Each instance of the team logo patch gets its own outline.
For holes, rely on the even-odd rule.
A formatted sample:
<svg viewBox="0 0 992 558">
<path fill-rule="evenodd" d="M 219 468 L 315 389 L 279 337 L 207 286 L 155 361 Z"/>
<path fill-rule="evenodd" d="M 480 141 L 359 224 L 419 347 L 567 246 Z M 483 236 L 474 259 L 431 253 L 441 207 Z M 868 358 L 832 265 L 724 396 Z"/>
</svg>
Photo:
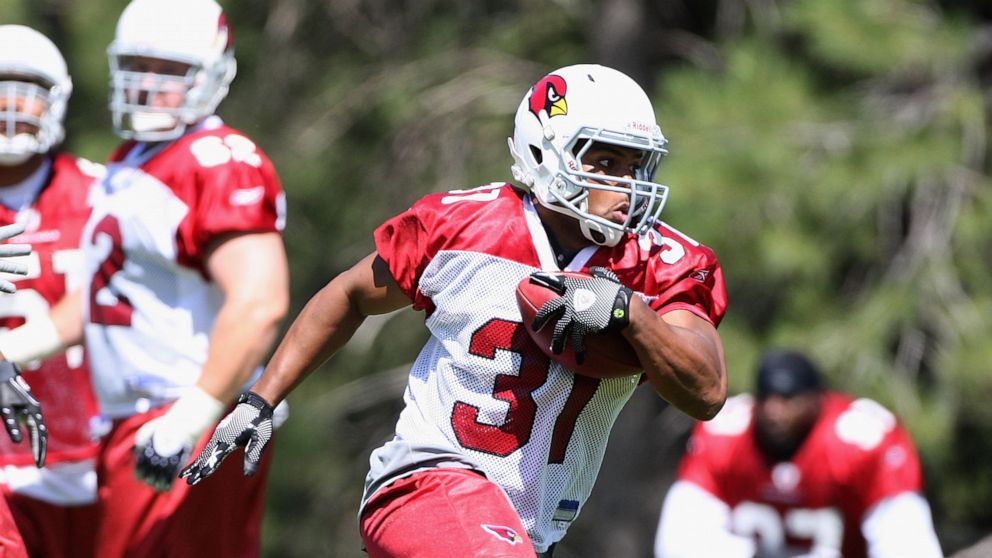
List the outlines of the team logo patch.
<svg viewBox="0 0 992 558">
<path fill-rule="evenodd" d="M 575 310 L 580 312 L 586 310 L 594 305 L 597 299 L 596 294 L 592 291 L 580 288 L 576 290 L 573 296 L 573 305 Z"/>
<path fill-rule="evenodd" d="M 489 533 L 502 540 L 508 543 L 512 546 L 523 542 L 523 537 L 510 527 L 485 524 L 481 524 L 480 527 Z"/>
<path fill-rule="evenodd" d="M 229 202 L 232 206 L 244 206 L 256 204 L 262 200 L 264 196 L 264 186 L 255 186 L 257 187 L 239 189 L 232 191 L 230 195 Z"/>
<path fill-rule="evenodd" d="M 690 277 L 695 280 L 702 283 L 706 281 L 709 275 L 710 271 L 709 269 L 700 269 L 702 270 L 697 270 L 692 273 Z"/>
<path fill-rule="evenodd" d="M 567 114 L 568 110 L 565 98 L 567 90 L 566 80 L 557 75 L 551 74 L 544 77 L 533 86 L 529 102 L 529 109 L 543 125 L 546 118 Z"/>
</svg>

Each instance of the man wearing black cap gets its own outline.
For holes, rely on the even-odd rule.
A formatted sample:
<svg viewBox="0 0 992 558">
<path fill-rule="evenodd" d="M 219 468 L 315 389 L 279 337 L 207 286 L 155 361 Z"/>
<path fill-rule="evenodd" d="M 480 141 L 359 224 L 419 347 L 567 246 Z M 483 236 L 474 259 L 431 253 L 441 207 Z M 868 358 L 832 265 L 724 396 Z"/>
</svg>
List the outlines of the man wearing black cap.
<svg viewBox="0 0 992 558">
<path fill-rule="evenodd" d="M 800 352 L 775 349 L 764 354 L 757 368 L 755 394 L 732 397 L 713 421 L 696 425 L 676 481 L 665 498 L 655 546 L 656 558 L 756 558 L 806 557 L 811 558 L 927 558 L 943 556 L 933 528 L 929 506 L 922 494 L 922 474 L 916 450 L 907 432 L 892 414 L 873 400 L 859 399 L 825 389 L 816 366 Z"/>
</svg>

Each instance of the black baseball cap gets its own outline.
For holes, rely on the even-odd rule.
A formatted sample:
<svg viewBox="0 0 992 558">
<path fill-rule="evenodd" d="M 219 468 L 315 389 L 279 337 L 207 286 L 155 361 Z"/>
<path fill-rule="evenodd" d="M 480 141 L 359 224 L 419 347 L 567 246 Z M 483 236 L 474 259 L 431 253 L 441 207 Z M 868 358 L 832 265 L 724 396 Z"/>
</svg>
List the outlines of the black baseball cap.
<svg viewBox="0 0 992 558">
<path fill-rule="evenodd" d="M 822 389 L 821 377 L 817 368 L 807 357 L 798 351 L 790 350 L 772 350 L 765 353 L 758 366 L 756 377 L 756 394 L 759 399 L 772 395 L 778 395 L 789 397 L 804 393 L 818 391 Z"/>
</svg>

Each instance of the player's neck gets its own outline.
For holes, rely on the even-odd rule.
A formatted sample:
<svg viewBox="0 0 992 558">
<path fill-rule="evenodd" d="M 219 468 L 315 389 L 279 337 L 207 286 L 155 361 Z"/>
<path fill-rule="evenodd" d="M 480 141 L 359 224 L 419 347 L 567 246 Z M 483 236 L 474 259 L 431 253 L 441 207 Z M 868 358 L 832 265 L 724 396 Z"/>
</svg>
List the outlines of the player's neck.
<svg viewBox="0 0 992 558">
<path fill-rule="evenodd" d="M 0 165 L 0 188 L 5 187 L 13 186 L 21 183 L 39 169 L 45 160 L 46 154 L 36 154 L 20 165 L 8 166 Z"/>
<path fill-rule="evenodd" d="M 548 237 L 551 247 L 555 253 L 556 261 L 560 268 L 564 268 L 574 257 L 578 252 L 591 244 L 582 234 L 576 219 L 547 208 L 535 202 L 535 207 L 541 219 L 542 225 Z"/>
</svg>

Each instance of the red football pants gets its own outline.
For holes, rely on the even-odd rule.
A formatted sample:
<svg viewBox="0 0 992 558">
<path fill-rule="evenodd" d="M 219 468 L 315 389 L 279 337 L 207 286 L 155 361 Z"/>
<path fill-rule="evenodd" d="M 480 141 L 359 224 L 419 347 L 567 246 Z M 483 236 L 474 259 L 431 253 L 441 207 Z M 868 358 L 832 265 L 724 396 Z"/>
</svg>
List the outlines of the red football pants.
<svg viewBox="0 0 992 558">
<path fill-rule="evenodd" d="M 243 450 L 234 451 L 213 475 L 192 487 L 178 478 L 167 493 L 158 493 L 135 477 L 133 448 L 135 434 L 142 425 L 165 412 L 168 405 L 145 413 L 115 421 L 112 429 L 101 445 L 97 467 L 99 496 L 102 514 L 96 542 L 96 555 L 100 558 L 251 558 L 259 556 L 261 528 L 266 479 L 270 462 L 271 447 L 267 450 L 257 473 L 252 477 L 245 477 L 242 472 Z M 196 456 L 210 438 L 213 428 L 204 434 L 191 455 Z"/>
<path fill-rule="evenodd" d="M 25 546 L 5 499 L 0 499 L 0 558 L 28 558 Z"/>
<path fill-rule="evenodd" d="M 534 558 L 535 554 L 531 542 L 519 517 L 501 488 L 477 472 L 456 468 L 439 468 L 416 473 L 379 490 L 364 508 L 360 523 L 361 535 L 370 558 L 436 558 L 441 557 Z"/>
<path fill-rule="evenodd" d="M 49 558 L 92 558 L 96 532 L 98 508 L 97 504 L 68 506 L 57 505 L 5 490 L 4 496 L 22 537 L 29 556 Z"/>
</svg>

